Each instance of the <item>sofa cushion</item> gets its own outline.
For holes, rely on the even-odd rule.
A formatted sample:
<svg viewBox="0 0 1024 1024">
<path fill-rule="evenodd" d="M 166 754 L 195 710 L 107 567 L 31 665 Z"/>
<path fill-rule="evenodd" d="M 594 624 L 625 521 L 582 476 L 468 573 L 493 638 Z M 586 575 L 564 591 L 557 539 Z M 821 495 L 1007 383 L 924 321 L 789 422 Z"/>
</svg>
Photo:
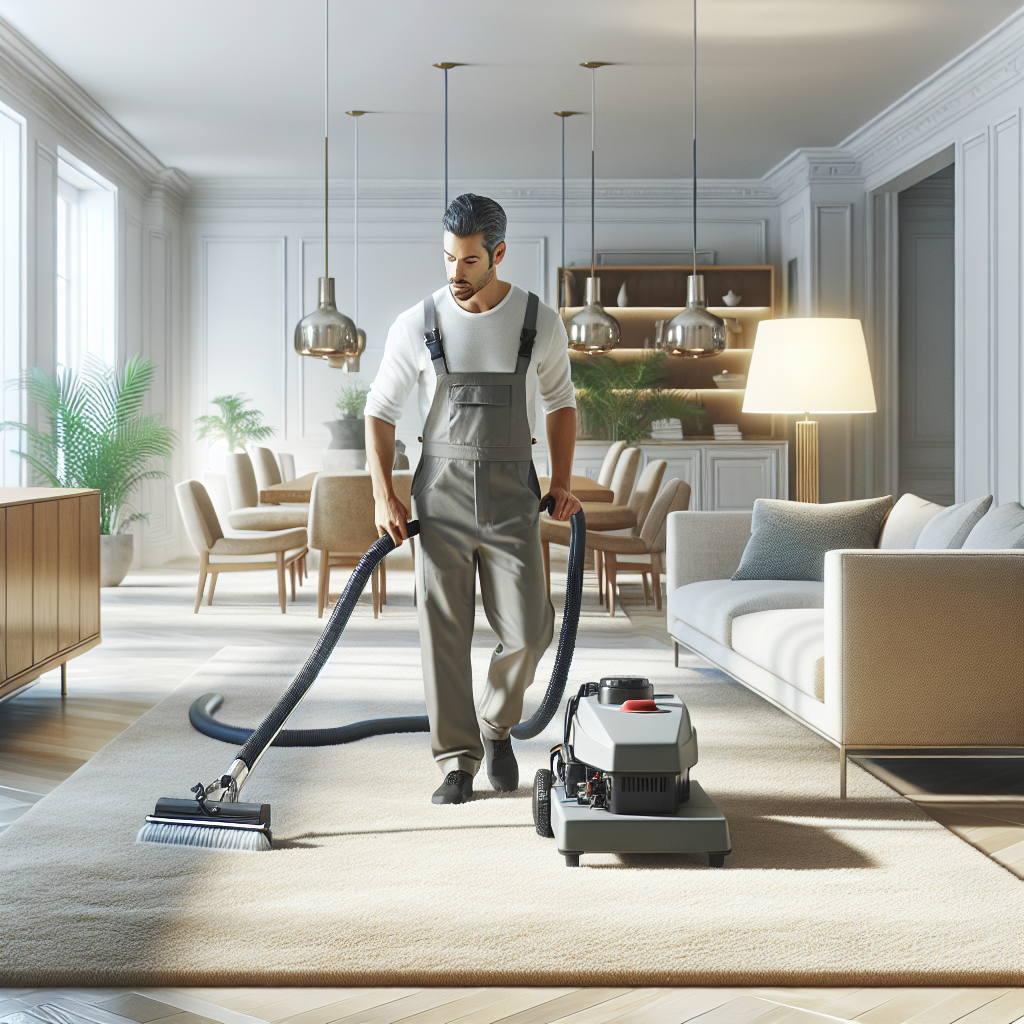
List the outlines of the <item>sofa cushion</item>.
<svg viewBox="0 0 1024 1024">
<path fill-rule="evenodd" d="M 727 580 L 713 580 L 691 583 L 677 589 L 669 596 L 668 607 L 670 614 L 725 646 L 732 646 L 732 623 L 735 617 L 772 609 L 811 608 L 821 610 L 824 606 L 824 586 L 821 582 L 758 580 L 743 581 Z"/>
<path fill-rule="evenodd" d="M 942 549 L 960 549 L 974 528 L 989 510 L 993 500 L 992 494 L 947 507 L 927 522 L 920 534 L 915 547 L 919 549 L 937 550 Z"/>
<path fill-rule="evenodd" d="M 965 549 L 1024 549 L 1024 508 L 1019 502 L 1008 502 L 990 510 L 973 528 L 961 547 Z"/>
<path fill-rule="evenodd" d="M 824 611 L 817 609 L 778 609 L 742 615 L 734 618 L 732 625 L 732 645 L 734 651 L 818 700 L 824 702 Z"/>
<path fill-rule="evenodd" d="M 876 547 L 882 521 L 892 505 L 891 496 L 879 498 L 821 505 L 817 504 L 758 498 L 754 504 L 751 527 L 753 532 L 732 580 L 791 580 L 822 581 L 824 577 L 824 558 L 827 551 L 839 549 Z"/>
<path fill-rule="evenodd" d="M 901 496 L 889 513 L 882 525 L 878 546 L 881 549 L 913 549 L 925 525 L 946 507 L 929 501 L 912 494 L 908 493 Z"/>
</svg>

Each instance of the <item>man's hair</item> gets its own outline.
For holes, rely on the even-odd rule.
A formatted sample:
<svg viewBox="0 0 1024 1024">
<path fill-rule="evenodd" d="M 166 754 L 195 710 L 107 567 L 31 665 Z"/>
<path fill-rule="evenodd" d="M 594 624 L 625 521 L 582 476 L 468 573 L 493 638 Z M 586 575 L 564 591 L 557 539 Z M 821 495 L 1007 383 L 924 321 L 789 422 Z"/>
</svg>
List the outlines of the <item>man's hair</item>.
<svg viewBox="0 0 1024 1024">
<path fill-rule="evenodd" d="M 483 233 L 483 245 L 493 266 L 494 252 L 498 244 L 504 241 L 507 224 L 507 217 L 502 207 L 495 200 L 470 193 L 466 193 L 455 198 L 448 207 L 444 215 L 442 223 L 444 229 L 461 238 Z"/>
</svg>

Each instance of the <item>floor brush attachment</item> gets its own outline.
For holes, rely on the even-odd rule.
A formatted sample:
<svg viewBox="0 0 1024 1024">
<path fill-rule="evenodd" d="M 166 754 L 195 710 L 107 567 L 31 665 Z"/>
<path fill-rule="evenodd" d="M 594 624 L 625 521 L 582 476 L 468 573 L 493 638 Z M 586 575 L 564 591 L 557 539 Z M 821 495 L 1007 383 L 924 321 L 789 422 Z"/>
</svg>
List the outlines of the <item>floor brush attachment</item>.
<svg viewBox="0 0 1024 1024">
<path fill-rule="evenodd" d="M 154 813 L 146 816 L 146 822 L 138 832 L 137 842 L 239 851 L 262 852 L 271 850 L 270 826 L 271 814 L 270 805 L 238 802 L 217 802 L 205 800 L 201 803 L 194 799 L 161 798 L 157 802 Z"/>
<path fill-rule="evenodd" d="M 193 799 L 161 798 L 137 835 L 137 842 L 198 848 L 259 852 L 271 850 L 270 804 L 241 803 L 238 798 L 243 785 L 260 760 L 284 729 L 285 724 L 328 660 L 342 634 L 356 604 L 375 568 L 396 547 L 390 536 L 384 535 L 370 547 L 353 570 L 338 602 L 307 661 L 274 707 L 254 731 L 245 730 L 246 738 L 226 773 L 205 787 L 201 782 L 192 788 Z M 419 534 L 419 522 L 414 520 L 407 524 L 408 537 Z"/>
</svg>

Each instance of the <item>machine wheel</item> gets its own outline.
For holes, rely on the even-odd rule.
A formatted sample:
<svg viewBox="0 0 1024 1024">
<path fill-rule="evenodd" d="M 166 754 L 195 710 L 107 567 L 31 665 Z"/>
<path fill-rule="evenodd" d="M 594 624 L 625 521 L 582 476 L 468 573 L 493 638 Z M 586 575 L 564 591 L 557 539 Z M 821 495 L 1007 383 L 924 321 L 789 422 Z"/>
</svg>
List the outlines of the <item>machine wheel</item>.
<svg viewBox="0 0 1024 1024">
<path fill-rule="evenodd" d="M 709 853 L 709 866 L 713 868 L 720 868 L 724 867 L 726 853 Z"/>
<path fill-rule="evenodd" d="M 553 838 L 554 834 L 550 822 L 550 809 L 551 789 L 553 780 L 552 773 L 546 769 L 539 769 L 535 775 L 532 804 L 533 818 L 537 833 L 541 836 L 547 838 Z"/>
</svg>

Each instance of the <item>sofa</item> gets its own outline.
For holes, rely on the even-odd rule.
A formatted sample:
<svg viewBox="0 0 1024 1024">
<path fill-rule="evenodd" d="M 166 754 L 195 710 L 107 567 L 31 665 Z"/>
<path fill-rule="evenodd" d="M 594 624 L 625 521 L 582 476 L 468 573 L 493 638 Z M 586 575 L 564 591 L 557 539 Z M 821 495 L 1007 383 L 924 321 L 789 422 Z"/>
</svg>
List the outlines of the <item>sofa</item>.
<svg viewBox="0 0 1024 1024">
<path fill-rule="evenodd" d="M 1024 746 L 1024 549 L 1019 528 L 1009 549 L 964 547 L 963 535 L 954 548 L 923 549 L 915 544 L 938 507 L 906 495 L 891 512 L 892 530 L 883 525 L 878 547 L 829 550 L 824 556 L 823 580 L 733 579 L 751 536 L 752 512 L 675 512 L 668 518 L 666 562 L 668 630 L 674 641 L 676 666 L 680 644 L 687 647 L 839 748 L 839 796 L 846 797 L 846 755 L 871 750 L 922 748 L 1003 748 Z M 1022 522 L 1024 511 L 1004 508 Z"/>
</svg>

